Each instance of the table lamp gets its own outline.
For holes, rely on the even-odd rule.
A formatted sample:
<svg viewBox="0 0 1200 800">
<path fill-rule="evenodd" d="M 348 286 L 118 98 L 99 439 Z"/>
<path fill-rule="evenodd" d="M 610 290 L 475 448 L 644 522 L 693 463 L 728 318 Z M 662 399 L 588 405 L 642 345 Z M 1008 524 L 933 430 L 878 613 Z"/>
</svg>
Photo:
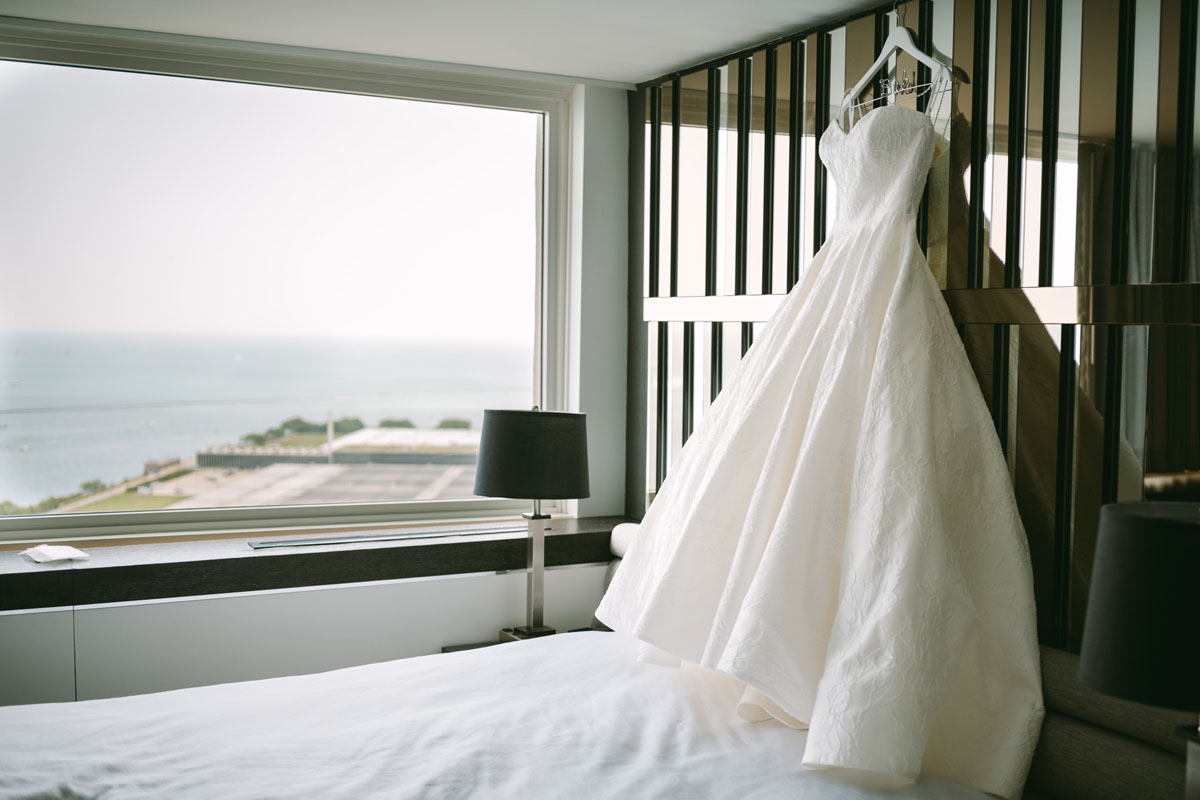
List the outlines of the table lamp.
<svg viewBox="0 0 1200 800">
<path fill-rule="evenodd" d="M 1078 673 L 1080 682 L 1105 694 L 1145 704 L 1184 711 L 1200 712 L 1200 636 L 1197 626 L 1200 615 L 1200 504 L 1192 502 L 1113 503 L 1102 507 Z M 1187 741 L 1187 800 L 1200 800 L 1200 736 L 1195 725 L 1177 727 L 1176 734 Z"/>
<path fill-rule="evenodd" d="M 524 639 L 553 634 L 555 629 L 544 626 L 544 538 L 546 522 L 551 515 L 541 513 L 541 499 L 581 499 L 589 496 L 589 485 L 585 414 L 541 411 L 536 408 L 532 410 L 485 410 L 474 487 L 475 495 L 533 500 L 532 512 L 523 515 L 528 521 L 527 566 L 527 625 L 501 631 L 501 640 Z"/>
</svg>

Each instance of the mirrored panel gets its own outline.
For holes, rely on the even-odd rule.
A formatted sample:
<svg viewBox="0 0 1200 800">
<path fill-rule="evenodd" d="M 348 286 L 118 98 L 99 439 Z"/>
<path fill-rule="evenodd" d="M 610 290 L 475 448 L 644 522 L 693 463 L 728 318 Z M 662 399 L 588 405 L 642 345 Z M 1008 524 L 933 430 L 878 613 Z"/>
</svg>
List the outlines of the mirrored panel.
<svg viewBox="0 0 1200 800">
<path fill-rule="evenodd" d="M 1026 124 L 1023 143 L 1024 154 L 1018 210 L 1019 218 L 1013 222 L 1019 227 L 1012 238 L 1019 242 L 1018 260 L 1012 272 L 1017 286 L 1038 286 L 1041 280 L 1041 257 L 1043 170 L 1044 151 L 1043 146 L 1047 123 L 1045 116 L 1047 61 L 1057 59 L 1057 42 L 1053 43 L 1054 52 L 1047 40 L 1048 16 L 1051 11 L 1047 0 L 1028 0 L 1024 90 L 1025 94 L 1024 109 Z"/>
<path fill-rule="evenodd" d="M 696 324 L 697 352 L 697 371 L 699 378 L 699 391 L 696 421 L 699 425 L 710 406 L 720 380 L 714 381 L 713 366 L 713 351 L 714 338 L 719 336 L 720 323 L 701 322 Z"/>
<path fill-rule="evenodd" d="M 1146 499 L 1200 502 L 1200 412 L 1200 368 L 1200 326 L 1154 326 L 1149 329 L 1146 371 L 1147 377 L 1144 458 Z"/>
<path fill-rule="evenodd" d="M 664 436 L 665 426 L 660 424 L 660 415 L 665 419 L 665 405 L 662 406 L 663 414 L 659 413 L 664 382 L 660 380 L 660 368 L 661 360 L 660 340 L 666 340 L 659 333 L 666 328 L 665 323 L 654 323 L 647 324 L 647 366 L 646 419 L 647 441 L 645 469 L 647 498 L 649 499 L 657 489 L 665 473 L 665 440 Z"/>
<path fill-rule="evenodd" d="M 973 174 L 971 158 L 974 110 L 972 106 L 975 45 L 976 4 L 971 0 L 953 0 L 953 30 L 951 55 L 953 59 L 954 89 L 951 96 L 950 144 L 947 183 L 946 213 L 947 218 L 945 287 L 953 289 L 968 287 L 968 244 L 970 240 L 970 187 Z"/>
<path fill-rule="evenodd" d="M 1110 352 L 1106 326 L 1077 325 L 1076 354 L 1077 374 L 1073 453 L 1071 504 L 1072 516 L 1066 638 L 1072 650 L 1077 650 L 1081 637 L 1099 518 L 1099 509 L 1103 502 L 1105 411 L 1105 391 L 1110 370 Z"/>
<path fill-rule="evenodd" d="M 669 445 L 668 470 L 676 463 L 683 441 L 683 417 L 684 395 L 683 387 L 684 349 L 683 322 L 669 322 L 668 326 L 669 346 L 669 365 L 667 373 L 669 377 L 669 399 L 667 424 L 669 431 Z"/>
<path fill-rule="evenodd" d="M 1140 502 L 1143 498 L 1143 482 L 1145 470 L 1145 440 L 1146 436 L 1149 327 L 1130 325 L 1121 327 L 1121 366 L 1119 376 L 1114 377 L 1120 381 L 1119 438 L 1116 500 L 1122 502 Z"/>
<path fill-rule="evenodd" d="M 697 371 L 699 347 L 696 332 L 697 322 L 682 322 L 682 360 L 681 371 L 682 375 L 681 396 L 681 440 L 685 444 L 695 429 L 703 404 L 698 390 Z"/>
<path fill-rule="evenodd" d="M 847 39 L 847 28 L 843 27 L 831 31 L 829 36 L 828 92 L 824 120 L 834 120 L 845 92 L 858 80 L 857 76 L 848 84 L 846 79 Z M 819 231 L 822 242 L 836 215 L 838 189 L 833 179 L 826 179 L 825 184 L 824 207 L 824 223 Z M 816 131 L 818 144 L 821 134 L 825 131 Z"/>
<path fill-rule="evenodd" d="M 792 154 L 791 135 L 792 99 L 792 49 L 803 50 L 800 43 L 781 44 L 775 51 L 774 68 L 775 108 L 773 129 L 768 131 L 774 142 L 774 164 L 767 177 L 772 195 L 772 209 L 769 241 L 764 245 L 769 251 L 771 257 L 770 282 L 763 288 L 764 293 L 780 294 L 787 292 L 787 240 L 789 228 L 789 171 Z M 801 203 L 796 212 L 802 219 L 805 212 L 805 193 L 798 192 Z M 799 162 L 797 179 L 803 186 L 803 176 L 806 165 Z M 802 96 L 795 99 L 803 112 Z M 803 156 L 803 150 L 797 150 L 797 156 Z"/>
<path fill-rule="evenodd" d="M 656 296 L 659 290 L 658 277 L 650 262 L 652 250 L 651 246 L 652 228 L 651 220 L 656 198 L 652 190 L 655 175 L 653 158 L 655 152 L 652 120 L 655 116 L 654 93 L 648 89 L 642 89 L 641 93 L 644 101 L 643 108 L 644 131 L 643 146 L 644 160 L 643 179 L 643 209 L 642 229 L 643 241 L 642 245 L 643 261 L 644 296 Z"/>
<path fill-rule="evenodd" d="M 1158 248 L 1169 265 L 1171 250 L 1171 223 L 1156 213 L 1156 195 L 1163 190 L 1173 195 L 1170 172 L 1163 174 L 1157 170 L 1161 159 L 1171 162 L 1175 147 L 1175 113 L 1167 109 L 1164 118 L 1159 115 L 1159 66 L 1167 67 L 1164 57 L 1178 70 L 1177 58 L 1160 48 L 1159 32 L 1163 23 L 1161 3 L 1156 0 L 1138 0 L 1135 10 L 1135 36 L 1133 60 L 1130 173 L 1128 177 L 1129 195 L 1128 251 L 1125 281 L 1131 283 L 1148 283 L 1154 280 L 1154 259 L 1156 238 L 1166 236 L 1166 243 Z M 1163 277 L 1169 279 L 1171 270 L 1168 266 Z M 1177 106 L 1173 91 L 1170 106 Z"/>
<path fill-rule="evenodd" d="M 1119 158 L 1117 136 L 1118 61 L 1120 0 L 1088 0 L 1082 7 L 1081 62 L 1079 96 L 1079 121 L 1076 226 L 1077 247 L 1075 285 L 1106 284 L 1113 282 L 1122 261 L 1114 259 L 1114 223 L 1118 201 L 1115 181 Z"/>
<path fill-rule="evenodd" d="M 961 213 L 965 202 L 965 191 L 960 168 L 964 166 L 958 161 L 963 151 L 952 147 L 951 142 L 955 135 L 950 121 L 958 106 L 961 81 L 958 70 L 954 70 L 951 91 L 935 99 L 930 109 L 938 136 L 936 157 L 927 180 L 925 216 L 925 244 L 928 263 L 938 285 L 945 289 L 947 285 L 947 270 L 949 222 L 952 191 L 956 199 L 955 214 Z M 936 0 L 932 5 L 931 29 L 934 56 L 943 63 L 951 64 L 954 45 L 954 21 L 955 5 L 953 0 Z"/>
<path fill-rule="evenodd" d="M 1052 263 L 1050 270 L 1050 286 L 1074 286 L 1077 267 L 1077 228 L 1080 199 L 1079 180 L 1080 90 L 1082 63 L 1083 0 L 1061 0 L 1060 77 L 1058 84 L 1058 121 L 1057 156 L 1055 160 Z"/>
<path fill-rule="evenodd" d="M 879 34 L 885 36 L 897 26 L 909 28 L 914 34 L 914 38 L 920 43 L 920 35 L 924 22 L 921 18 L 921 3 L 917 0 L 897 4 L 895 9 L 884 15 L 884 25 Z M 886 67 L 887 76 L 903 84 L 907 82 L 914 84 L 919 83 L 918 63 L 914 57 L 906 53 L 900 52 L 891 56 Z M 918 94 L 914 92 L 900 94 L 888 101 L 914 108 L 924 110 L 926 104 Z"/>
<path fill-rule="evenodd" d="M 659 151 L 660 165 L 658 171 L 660 185 L 659 192 L 658 254 L 659 276 L 659 296 L 670 296 L 671 292 L 673 209 L 675 201 L 673 121 L 674 107 L 674 85 L 668 81 L 661 89 L 661 130 L 659 136 L 660 144 Z"/>
<path fill-rule="evenodd" d="M 981 275 L 983 287 L 1001 287 L 1005 285 L 1006 264 L 1008 259 L 1007 247 L 1009 179 L 1010 158 L 1008 132 L 1012 101 L 1020 99 L 1020 88 L 1012 85 L 1011 75 L 1014 41 L 1013 18 L 1013 0 L 993 0 L 985 4 L 981 3 L 978 12 L 990 14 L 989 27 L 991 37 L 988 47 L 987 104 L 983 150 L 986 154 L 983 166 L 984 178 L 982 201 L 983 214 L 981 251 L 984 259 Z"/>
<path fill-rule="evenodd" d="M 773 187 L 773 182 L 765 175 L 768 137 L 766 128 L 767 86 L 767 52 L 761 49 L 750 58 L 751 75 L 749 82 L 752 90 L 749 98 L 750 108 L 745 120 L 749 122 L 747 175 L 745 179 L 747 211 L 747 229 L 745 234 L 746 294 L 762 294 L 764 285 L 763 263 L 764 257 L 764 217 L 765 189 Z M 770 292 L 770 279 L 768 274 L 765 291 Z M 774 145 L 772 130 L 770 138 Z M 772 98 L 772 112 L 775 103 Z"/>
<path fill-rule="evenodd" d="M 1059 377 L 1062 366 L 1059 345 L 1062 334 L 1061 326 L 1022 325 L 1013 327 L 1017 340 L 1009 353 L 1016 370 L 1011 385 L 1015 415 L 1015 423 L 1008 455 L 1013 467 L 1014 490 L 1030 547 L 1040 630 L 1045 641 L 1054 627 L 1054 554 L 1059 471 L 1059 437 L 1061 428 L 1070 428 L 1073 421 L 1071 409 L 1060 407 Z"/>
<path fill-rule="evenodd" d="M 803 50 L 803 95 L 804 111 L 803 116 L 802 187 L 792 214 L 803 221 L 803 232 L 801 244 L 792 267 L 792 282 L 801 273 L 818 246 L 816 205 L 820 202 L 817 189 L 818 175 L 825 171 L 817 156 L 817 124 L 824 121 L 817 108 L 818 88 L 818 74 L 822 66 L 818 51 L 824 49 L 820 44 L 820 40 L 828 38 L 825 34 L 815 34 L 807 38 Z M 800 197 L 807 206 L 801 207 Z"/>
<path fill-rule="evenodd" d="M 1200 59 L 1197 59 L 1196 69 L 1197 73 L 1194 77 L 1193 102 L 1193 140 L 1186 162 L 1191 176 L 1188 194 L 1190 200 L 1188 204 L 1189 212 L 1184 223 L 1187 228 L 1185 234 L 1184 263 L 1181 270 L 1188 282 L 1200 282 L 1200 159 L 1197 155 L 1200 150 L 1195 139 L 1200 138 Z M 1197 33 L 1192 42 L 1195 53 L 1200 47 L 1200 14 L 1197 14 Z"/>
<path fill-rule="evenodd" d="M 722 338 L 722 386 L 727 385 L 735 376 L 740 368 L 742 356 L 742 323 L 737 322 L 720 323 L 723 329 Z"/>
<path fill-rule="evenodd" d="M 861 79 L 876 59 L 876 16 L 872 14 L 860 18 L 848 23 L 844 28 L 839 44 L 833 51 L 834 56 L 831 60 L 831 72 L 842 75 L 840 83 L 832 76 L 830 98 L 831 118 L 835 117 L 845 93 Z M 877 80 L 882 74 L 872 76 L 865 91 L 859 98 L 858 102 L 871 102 L 879 95 L 879 86 Z M 844 48 L 839 60 L 837 47 Z M 843 66 L 839 69 L 835 65 L 839 63 Z M 862 110 L 868 110 L 869 106 Z"/>
<path fill-rule="evenodd" d="M 706 199 L 707 185 L 707 141 L 708 85 L 707 72 L 702 70 L 681 77 L 678 200 L 678 294 L 682 296 L 704 295 L 705 286 Z"/>
<path fill-rule="evenodd" d="M 715 225 L 717 233 L 716 256 L 717 294 L 731 295 L 736 293 L 737 233 L 738 153 L 739 136 L 737 122 L 739 99 L 740 63 L 735 59 L 718 70 L 719 101 L 720 105 L 717 137 L 717 196 Z"/>
</svg>

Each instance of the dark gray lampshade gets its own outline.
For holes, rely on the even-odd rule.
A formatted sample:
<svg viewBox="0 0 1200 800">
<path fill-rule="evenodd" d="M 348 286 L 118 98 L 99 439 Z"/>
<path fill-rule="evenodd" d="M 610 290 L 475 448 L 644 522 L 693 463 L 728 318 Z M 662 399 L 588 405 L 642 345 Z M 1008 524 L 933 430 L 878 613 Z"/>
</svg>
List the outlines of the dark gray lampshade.
<svg viewBox="0 0 1200 800">
<path fill-rule="evenodd" d="M 1177 502 L 1115 503 L 1102 508 L 1078 674 L 1082 683 L 1107 694 L 1146 704 L 1181 710 L 1200 711 L 1200 504 Z"/>
<path fill-rule="evenodd" d="M 475 495 L 527 499 L 571 499 L 588 497 L 590 493 L 586 433 L 586 415 L 576 413 L 516 410 L 485 410 L 474 488 Z"/>
</svg>

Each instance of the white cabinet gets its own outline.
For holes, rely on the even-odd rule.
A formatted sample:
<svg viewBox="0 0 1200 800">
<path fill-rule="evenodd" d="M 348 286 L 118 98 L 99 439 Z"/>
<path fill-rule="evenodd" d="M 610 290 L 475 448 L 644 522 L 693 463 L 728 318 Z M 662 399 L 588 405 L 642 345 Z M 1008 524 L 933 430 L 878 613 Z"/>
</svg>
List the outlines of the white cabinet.
<svg viewBox="0 0 1200 800">
<path fill-rule="evenodd" d="M 75 682 L 72 610 L 59 610 L 0 612 L 0 705 L 71 701 L 75 700 Z"/>
<path fill-rule="evenodd" d="M 477 642 L 496 637 L 499 628 L 525 622 L 525 576 L 524 572 L 443 577 L 86 607 L 76 609 L 76 662 L 79 700 L 134 694 L 226 682 L 308 673 L 439 652 L 443 645 Z M 546 571 L 546 623 L 562 631 L 587 626 L 602 594 L 606 566 L 581 566 Z"/>
</svg>

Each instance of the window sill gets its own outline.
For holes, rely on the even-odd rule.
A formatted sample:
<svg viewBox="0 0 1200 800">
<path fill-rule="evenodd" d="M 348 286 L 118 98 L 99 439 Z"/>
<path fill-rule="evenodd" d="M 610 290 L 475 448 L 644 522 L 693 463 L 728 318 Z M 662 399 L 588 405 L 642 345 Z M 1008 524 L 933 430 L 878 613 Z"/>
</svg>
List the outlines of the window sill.
<svg viewBox="0 0 1200 800">
<path fill-rule="evenodd" d="M 0 611 L 27 610 L 284 589 L 486 572 L 522 570 L 526 567 L 526 536 L 522 533 L 469 533 L 470 528 L 498 527 L 494 525 L 456 524 L 404 529 L 405 534 L 428 533 L 433 537 L 373 542 L 251 549 L 249 541 L 307 538 L 292 532 L 278 537 L 249 532 L 241 537 L 89 548 L 88 561 L 47 564 L 38 564 L 14 551 L 0 552 Z M 622 517 L 553 518 L 546 534 L 546 565 L 550 567 L 610 562 L 609 538 L 614 525 L 628 520 Z"/>
</svg>

